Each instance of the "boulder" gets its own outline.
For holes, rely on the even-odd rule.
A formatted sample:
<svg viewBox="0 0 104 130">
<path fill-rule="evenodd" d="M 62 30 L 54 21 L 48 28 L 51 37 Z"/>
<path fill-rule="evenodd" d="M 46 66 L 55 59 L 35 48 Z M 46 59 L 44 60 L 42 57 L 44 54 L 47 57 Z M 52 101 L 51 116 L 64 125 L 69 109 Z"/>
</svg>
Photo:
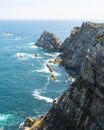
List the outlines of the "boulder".
<svg viewBox="0 0 104 130">
<path fill-rule="evenodd" d="M 58 50 L 60 47 L 62 43 L 60 39 L 58 38 L 60 37 L 58 37 L 52 33 L 45 31 L 41 34 L 41 36 L 40 37 L 35 44 L 36 45 L 45 49 L 50 50 Z"/>
</svg>

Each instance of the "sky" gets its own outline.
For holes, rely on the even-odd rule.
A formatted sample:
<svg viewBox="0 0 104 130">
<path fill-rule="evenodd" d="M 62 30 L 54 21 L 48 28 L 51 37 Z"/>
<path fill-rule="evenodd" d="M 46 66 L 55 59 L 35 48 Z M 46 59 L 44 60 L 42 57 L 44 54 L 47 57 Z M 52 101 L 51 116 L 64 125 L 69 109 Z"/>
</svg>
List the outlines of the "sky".
<svg viewBox="0 0 104 130">
<path fill-rule="evenodd" d="M 0 19 L 60 19 L 64 20 L 69 19 L 102 19 L 100 20 L 104 19 L 104 0 L 0 0 Z"/>
</svg>

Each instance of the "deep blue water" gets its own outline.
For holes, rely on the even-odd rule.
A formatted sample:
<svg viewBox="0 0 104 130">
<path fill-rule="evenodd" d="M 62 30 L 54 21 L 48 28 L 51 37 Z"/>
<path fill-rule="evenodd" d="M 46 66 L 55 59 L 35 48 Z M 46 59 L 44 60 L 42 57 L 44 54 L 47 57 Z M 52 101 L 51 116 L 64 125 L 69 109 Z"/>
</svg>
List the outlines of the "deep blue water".
<svg viewBox="0 0 104 130">
<path fill-rule="evenodd" d="M 2 21 L 4 20 L 0 21 L 0 129 L 5 130 L 19 130 L 18 126 L 25 118 L 29 116 L 36 117 L 47 112 L 52 105 L 52 100 L 58 96 L 67 89 L 69 85 L 71 82 L 65 69 L 56 65 L 50 64 L 51 66 L 54 70 L 55 74 L 57 77 L 57 81 L 53 81 L 50 76 L 50 72 L 48 71 L 46 66 L 45 64 L 49 58 L 50 60 L 58 55 L 56 52 L 51 52 L 35 46 L 33 45 L 39 37 L 44 30 L 46 30 L 53 33 L 57 35 L 61 38 L 63 42 L 67 36 L 68 37 L 73 26 L 80 25 L 82 21 L 25 21 Z M 34 59 L 33 55 L 34 53 L 39 55 L 39 57 Z M 24 57 L 25 58 L 20 58 L 19 56 L 21 53 Z"/>
</svg>

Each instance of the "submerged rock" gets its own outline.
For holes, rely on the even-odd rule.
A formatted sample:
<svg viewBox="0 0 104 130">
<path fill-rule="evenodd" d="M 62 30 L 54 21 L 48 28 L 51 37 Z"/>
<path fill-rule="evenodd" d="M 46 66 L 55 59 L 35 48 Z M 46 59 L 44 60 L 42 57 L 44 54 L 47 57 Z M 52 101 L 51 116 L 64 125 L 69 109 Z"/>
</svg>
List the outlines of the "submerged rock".
<svg viewBox="0 0 104 130">
<path fill-rule="evenodd" d="M 57 79 L 54 73 L 52 75 L 51 73 L 51 77 L 54 79 L 52 80 L 57 80 Z"/>
<path fill-rule="evenodd" d="M 52 59 L 47 62 L 55 64 L 60 64 L 62 61 L 63 60 L 58 58 L 56 59 Z"/>
<path fill-rule="evenodd" d="M 52 50 L 58 50 L 60 47 L 62 42 L 61 41 L 57 36 L 52 33 L 50 33 L 46 31 L 44 31 L 41 35 L 40 37 L 35 44 L 36 45 L 45 49 Z"/>
<path fill-rule="evenodd" d="M 53 70 L 50 66 L 50 65 L 46 63 L 46 65 L 50 72 L 53 72 Z"/>
</svg>

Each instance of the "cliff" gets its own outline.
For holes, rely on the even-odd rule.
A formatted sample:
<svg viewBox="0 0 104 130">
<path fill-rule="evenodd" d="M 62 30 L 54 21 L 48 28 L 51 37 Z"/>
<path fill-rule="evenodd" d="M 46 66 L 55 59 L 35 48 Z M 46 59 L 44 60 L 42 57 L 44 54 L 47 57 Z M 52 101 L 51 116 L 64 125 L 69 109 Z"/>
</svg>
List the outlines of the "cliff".
<svg viewBox="0 0 104 130">
<path fill-rule="evenodd" d="M 64 94 L 57 98 L 53 105 L 53 108 L 49 111 L 44 120 L 43 124 L 46 124 L 46 130 L 78 130 L 104 130 L 104 24 L 100 24 L 89 22 L 84 22 L 81 27 L 74 27 L 72 31 L 70 37 L 67 38 L 64 42 L 61 48 L 62 48 L 63 52 L 62 58 L 63 60 L 62 65 L 64 65 L 67 69 L 78 70 L 79 75 L 76 80 Z"/>
<path fill-rule="evenodd" d="M 36 45 L 45 49 L 52 50 L 58 50 L 60 48 L 61 44 L 61 40 L 58 38 L 60 37 L 58 37 L 52 33 L 45 31 L 41 34 L 41 35 L 39 39 L 37 41 L 35 45 Z"/>
<path fill-rule="evenodd" d="M 77 70 L 79 75 L 66 92 L 64 92 L 61 96 L 54 100 L 52 109 L 47 113 L 42 121 L 39 126 L 39 130 L 104 130 L 104 24 L 100 24 L 89 22 L 84 22 L 81 27 L 74 27 L 72 31 L 70 36 L 66 39 L 61 47 L 63 51 L 62 60 L 62 65 L 63 65 L 68 69 L 74 70 L 76 71 Z"/>
</svg>

